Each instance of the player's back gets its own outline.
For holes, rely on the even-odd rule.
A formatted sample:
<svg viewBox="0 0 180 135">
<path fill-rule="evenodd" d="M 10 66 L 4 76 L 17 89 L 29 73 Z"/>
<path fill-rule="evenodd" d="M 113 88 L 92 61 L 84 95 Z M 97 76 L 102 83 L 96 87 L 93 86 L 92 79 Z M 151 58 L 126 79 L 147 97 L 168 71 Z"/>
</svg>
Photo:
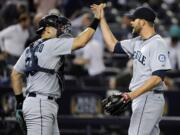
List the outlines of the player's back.
<svg viewBox="0 0 180 135">
<path fill-rule="evenodd" d="M 63 38 L 52 38 L 54 39 L 50 39 L 43 42 L 42 39 L 40 39 L 33 44 L 33 48 L 35 48 L 35 56 L 37 56 L 38 62 L 37 62 L 39 66 L 48 69 L 55 69 L 57 65 L 59 65 L 60 60 L 64 54 L 65 55 L 70 54 L 72 46 L 73 38 L 67 38 L 69 39 Z M 60 96 L 59 85 L 58 78 L 56 74 L 44 73 L 46 72 L 39 71 L 33 75 L 29 74 L 27 78 L 27 92 L 35 92 L 47 95 Z M 15 69 L 21 69 L 24 73 L 27 69 L 27 65 L 32 61 L 28 62 L 27 60 L 31 57 L 32 54 L 30 50 L 30 47 L 28 47 L 24 52 L 22 58 L 21 57 L 15 66 Z M 27 62 L 23 64 L 23 61 L 25 61 Z M 23 65 L 25 66 L 21 66 L 21 64 Z"/>
</svg>

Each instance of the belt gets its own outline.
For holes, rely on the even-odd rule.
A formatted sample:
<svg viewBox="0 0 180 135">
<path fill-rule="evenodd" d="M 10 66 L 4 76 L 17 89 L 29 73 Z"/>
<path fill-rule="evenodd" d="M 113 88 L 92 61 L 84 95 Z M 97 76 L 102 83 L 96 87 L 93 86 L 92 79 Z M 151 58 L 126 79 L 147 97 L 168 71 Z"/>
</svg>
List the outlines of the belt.
<svg viewBox="0 0 180 135">
<path fill-rule="evenodd" d="M 51 96 L 47 96 L 39 94 L 33 93 L 35 92 L 30 92 L 28 95 L 28 97 L 37 97 L 44 98 L 50 100 L 57 100 L 55 98 Z"/>
<path fill-rule="evenodd" d="M 153 90 L 153 93 L 156 94 L 163 94 L 164 92 L 164 90 Z"/>
</svg>

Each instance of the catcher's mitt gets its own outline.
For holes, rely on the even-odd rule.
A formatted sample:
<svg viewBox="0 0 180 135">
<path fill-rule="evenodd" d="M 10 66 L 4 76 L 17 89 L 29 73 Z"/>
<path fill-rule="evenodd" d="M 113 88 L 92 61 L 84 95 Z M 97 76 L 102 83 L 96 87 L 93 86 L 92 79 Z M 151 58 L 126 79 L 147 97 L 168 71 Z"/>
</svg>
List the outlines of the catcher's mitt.
<svg viewBox="0 0 180 135">
<path fill-rule="evenodd" d="M 124 94 L 119 94 L 117 95 L 112 95 L 108 97 L 103 100 L 102 101 L 102 105 L 105 111 L 111 115 L 119 115 L 126 110 L 131 103 L 131 99 L 130 98 L 127 100 L 126 101 L 125 96 L 128 96 Z"/>
</svg>

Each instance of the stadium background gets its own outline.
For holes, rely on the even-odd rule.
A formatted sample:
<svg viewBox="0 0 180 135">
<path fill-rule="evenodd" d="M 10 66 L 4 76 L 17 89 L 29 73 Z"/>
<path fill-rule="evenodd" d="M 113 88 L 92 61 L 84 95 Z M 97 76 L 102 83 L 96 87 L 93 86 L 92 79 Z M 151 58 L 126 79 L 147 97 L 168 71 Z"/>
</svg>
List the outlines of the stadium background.
<svg viewBox="0 0 180 135">
<path fill-rule="evenodd" d="M 119 40 L 132 37 L 131 30 L 129 27 L 129 18 L 126 16 L 129 11 L 141 5 L 149 5 L 157 12 L 158 18 L 156 21 L 156 29 L 165 39 L 169 48 L 173 70 L 167 74 L 166 81 L 168 85 L 165 94 L 166 104 L 164 110 L 163 119 L 160 124 L 161 131 L 161 135 L 180 135 L 180 109 L 179 105 L 180 101 L 180 57 L 179 53 L 180 49 L 180 0 L 100 0 L 22 0 L 0 0 L 0 40 L 3 29 L 13 25 L 18 24 L 22 14 L 27 13 L 25 17 L 30 17 L 31 22 L 28 26 L 29 35 L 24 47 L 27 46 L 35 34 L 35 30 L 39 18 L 48 13 L 59 13 L 64 15 L 72 21 L 72 34 L 76 35 L 85 27 L 82 20 L 87 21 L 84 15 L 90 12 L 88 7 L 93 3 L 107 2 L 107 6 L 105 13 L 106 18 L 113 32 Z M 75 64 L 74 59 L 81 56 L 82 52 L 76 52 L 72 55 L 66 57 L 65 72 L 65 90 L 61 99 L 58 101 L 59 105 L 59 126 L 61 131 L 61 135 L 97 135 L 101 134 L 108 135 L 127 135 L 127 131 L 131 110 L 129 109 L 120 116 L 118 117 L 111 117 L 104 113 L 100 103 L 100 100 L 113 92 L 120 91 L 124 91 L 128 90 L 128 85 L 130 80 L 132 64 L 125 55 L 111 55 L 106 49 L 101 36 L 96 36 L 98 43 L 102 45 L 103 53 L 103 61 L 106 67 L 106 68 L 103 72 L 103 78 L 89 76 L 85 67 L 85 66 Z M 0 135 L 20 135 L 21 133 L 15 119 L 14 114 L 15 100 L 12 92 L 10 78 L 9 76 L 12 66 L 17 59 L 10 54 L 7 56 L 6 50 L 3 50 L 3 42 L 0 41 L 1 50 L 0 53 Z M 12 44 L 12 51 L 17 48 L 16 44 Z M 21 40 L 22 36 L 18 38 Z"/>
</svg>

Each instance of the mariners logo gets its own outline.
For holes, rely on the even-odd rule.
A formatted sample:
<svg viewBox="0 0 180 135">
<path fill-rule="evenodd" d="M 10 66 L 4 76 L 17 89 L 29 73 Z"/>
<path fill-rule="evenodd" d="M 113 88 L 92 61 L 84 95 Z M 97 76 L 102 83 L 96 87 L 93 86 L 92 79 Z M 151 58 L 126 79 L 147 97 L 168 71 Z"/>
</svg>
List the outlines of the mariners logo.
<svg viewBox="0 0 180 135">
<path fill-rule="evenodd" d="M 161 62 L 165 62 L 166 60 L 166 56 L 164 54 L 160 54 L 158 57 L 158 60 Z"/>
</svg>

